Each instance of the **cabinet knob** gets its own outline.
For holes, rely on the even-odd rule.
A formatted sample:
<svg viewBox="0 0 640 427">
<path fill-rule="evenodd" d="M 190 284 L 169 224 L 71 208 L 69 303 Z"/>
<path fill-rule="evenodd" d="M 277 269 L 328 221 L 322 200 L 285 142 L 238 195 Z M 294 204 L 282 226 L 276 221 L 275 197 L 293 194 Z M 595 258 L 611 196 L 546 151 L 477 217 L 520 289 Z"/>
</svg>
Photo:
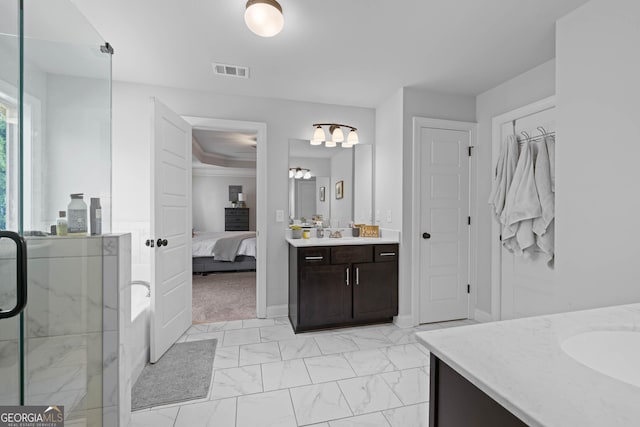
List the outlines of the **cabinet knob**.
<svg viewBox="0 0 640 427">
<path fill-rule="evenodd" d="M 425 239 L 429 239 L 431 238 L 431 234 L 430 234 L 426 232 L 425 231 L 422 235 L 422 238 Z"/>
</svg>

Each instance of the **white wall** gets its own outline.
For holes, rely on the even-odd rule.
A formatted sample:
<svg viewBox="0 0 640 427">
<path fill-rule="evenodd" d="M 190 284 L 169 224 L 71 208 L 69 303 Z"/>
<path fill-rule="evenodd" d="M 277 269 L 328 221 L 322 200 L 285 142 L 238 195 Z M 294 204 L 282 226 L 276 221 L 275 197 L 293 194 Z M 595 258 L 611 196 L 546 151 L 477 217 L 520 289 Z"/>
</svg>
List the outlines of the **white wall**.
<svg viewBox="0 0 640 427">
<path fill-rule="evenodd" d="M 330 218 L 332 227 L 347 227 L 353 220 L 353 192 L 354 188 L 353 183 L 353 149 L 346 149 L 338 152 L 331 159 L 331 183 L 327 191 L 327 196 L 330 197 Z M 340 199 L 336 199 L 336 185 L 339 181 L 343 181 L 343 197 Z"/>
<path fill-rule="evenodd" d="M 593 0 L 557 22 L 557 66 L 556 85 L 558 108 L 556 159 L 556 267 L 561 299 L 568 310 L 640 301 L 640 271 L 637 266 L 640 253 L 637 222 L 640 209 L 640 196 L 637 189 L 640 182 L 640 102 L 640 3 L 636 0 Z"/>
<path fill-rule="evenodd" d="M 374 209 L 372 177 L 373 177 L 373 145 L 358 144 L 353 148 L 354 152 L 353 171 L 353 200 L 354 198 L 353 207 L 354 210 L 353 219 L 355 223 L 373 224 L 373 209 Z"/>
<path fill-rule="evenodd" d="M 402 206 L 402 181 L 403 111 L 403 90 L 401 88 L 376 109 L 376 143 L 374 147 L 374 204 L 375 208 L 374 221 L 377 225 L 382 225 L 382 218 L 386 218 L 386 213 Z M 394 215 L 391 223 L 385 221 L 384 226 L 391 229 L 400 230 L 402 226 L 400 215 Z"/>
<path fill-rule="evenodd" d="M 47 111 L 46 120 L 47 131 L 44 145 L 47 176 L 45 180 L 46 207 L 43 218 L 54 224 L 58 211 L 67 209 L 71 193 L 84 193 L 84 200 L 89 208 L 91 197 L 100 197 L 103 210 L 103 232 L 109 232 L 110 216 L 111 171 L 110 118 L 110 86 L 108 80 L 65 76 L 49 74 L 47 78 Z"/>
<path fill-rule="evenodd" d="M 422 230 L 413 230 L 412 223 L 412 216 L 413 204 L 420 202 L 412 199 L 413 185 L 413 118 L 416 117 L 475 122 L 475 98 L 471 96 L 435 93 L 405 88 L 403 98 L 403 138 L 402 193 L 403 203 L 393 209 L 392 218 L 402 217 L 402 240 L 400 248 L 400 268 L 399 315 L 405 315 L 410 313 L 412 300 L 410 275 L 412 254 L 410 237 L 415 233 L 422 233 Z M 383 224 L 386 219 L 384 212 L 382 216 Z"/>
<path fill-rule="evenodd" d="M 413 183 L 412 149 L 413 139 L 413 118 L 418 117 L 475 122 L 475 98 L 471 96 L 444 94 L 407 88 L 402 88 L 376 109 L 376 136 L 374 177 L 375 181 L 375 223 L 387 228 L 401 230 L 399 281 L 399 317 L 408 317 L 411 313 L 411 246 L 410 235 L 420 230 L 412 230 L 411 218 L 414 200 L 412 199 Z"/>
<path fill-rule="evenodd" d="M 144 238 L 148 235 L 150 204 L 150 155 L 151 97 L 155 96 L 180 115 L 263 122 L 267 124 L 267 186 L 269 190 L 267 198 L 267 211 L 256 215 L 266 215 L 268 220 L 267 237 L 267 306 L 285 305 L 287 301 L 288 270 L 281 267 L 287 264 L 287 245 L 284 239 L 287 223 L 275 223 L 275 213 L 276 209 L 288 210 L 288 143 L 290 139 L 309 139 L 313 130 L 311 124 L 319 122 L 338 122 L 350 124 L 358 128 L 361 141 L 370 143 L 374 141 L 374 129 L 375 113 L 373 109 L 250 97 L 231 96 L 202 92 L 119 82 L 113 82 L 113 203 L 114 229 L 127 231 L 138 226 L 138 233 L 134 229 L 133 244 L 134 262 L 138 262 L 133 279 L 145 279 L 135 274 L 143 275 L 148 261 L 148 252 L 144 246 Z"/>
<path fill-rule="evenodd" d="M 255 231 L 256 227 L 256 176 L 247 177 L 235 176 L 234 177 L 214 175 L 205 171 L 194 169 L 192 181 L 193 206 L 193 228 L 197 231 L 225 231 L 225 208 L 230 207 L 228 187 L 232 185 L 242 185 L 246 205 L 249 209 L 249 229 Z"/>
<path fill-rule="evenodd" d="M 477 173 L 477 183 L 472 184 L 471 191 L 476 197 L 476 212 L 471 215 L 476 217 L 473 222 L 476 234 L 476 245 L 474 249 L 477 259 L 477 281 L 474 285 L 476 300 L 476 308 L 487 313 L 491 313 L 491 214 L 488 204 L 488 200 L 491 189 L 493 175 L 492 168 L 492 121 L 493 117 L 518 108 L 555 94 L 555 60 L 550 60 L 506 82 L 479 95 L 476 99 L 476 114 L 478 125 L 478 140 L 474 151 Z"/>
</svg>

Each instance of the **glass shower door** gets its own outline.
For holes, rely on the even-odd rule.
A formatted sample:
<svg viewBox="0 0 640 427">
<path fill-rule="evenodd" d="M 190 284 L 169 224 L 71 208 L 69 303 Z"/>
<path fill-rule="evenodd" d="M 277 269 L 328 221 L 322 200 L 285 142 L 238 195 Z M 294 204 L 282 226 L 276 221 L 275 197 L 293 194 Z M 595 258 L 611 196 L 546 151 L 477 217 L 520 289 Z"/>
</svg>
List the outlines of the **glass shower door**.
<svg viewBox="0 0 640 427">
<path fill-rule="evenodd" d="M 18 220 L 21 210 L 20 186 L 18 179 L 20 172 L 19 142 L 18 138 L 21 64 L 20 59 L 21 38 L 20 33 L 20 10 L 18 1 L 2 1 L 0 5 L 0 383 L 0 405 L 17 405 L 24 402 L 24 351 L 21 330 L 22 313 L 15 313 L 20 307 L 18 303 L 18 259 L 19 249 L 13 237 L 19 237 L 19 227 Z"/>
<path fill-rule="evenodd" d="M 104 276 L 102 236 L 91 236 L 89 232 L 77 235 L 57 235 L 56 220 L 60 211 L 66 211 L 72 193 L 83 193 L 87 206 L 92 198 L 99 198 L 102 209 L 102 232 L 110 233 L 111 176 L 111 49 L 70 0 L 0 0 L 0 311 L 0 316 L 20 302 L 21 292 L 17 286 L 22 260 L 26 266 L 27 305 L 19 315 L 0 319 L 0 405 L 64 405 L 65 425 L 91 426 L 112 425 L 102 409 L 114 406 L 113 381 L 103 381 L 103 370 L 111 355 L 105 345 L 104 323 L 107 319 L 103 285 Z M 20 242 L 26 244 L 26 261 L 22 255 Z"/>
</svg>

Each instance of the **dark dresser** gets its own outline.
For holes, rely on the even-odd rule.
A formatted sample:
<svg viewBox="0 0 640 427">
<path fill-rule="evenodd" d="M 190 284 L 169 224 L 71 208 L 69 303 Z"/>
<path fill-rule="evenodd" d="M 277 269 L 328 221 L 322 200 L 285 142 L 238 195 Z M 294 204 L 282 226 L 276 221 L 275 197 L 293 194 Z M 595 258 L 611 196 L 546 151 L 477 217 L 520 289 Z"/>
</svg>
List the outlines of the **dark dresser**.
<svg viewBox="0 0 640 427">
<path fill-rule="evenodd" d="M 225 231 L 249 231 L 249 208 L 225 208 Z"/>
</svg>

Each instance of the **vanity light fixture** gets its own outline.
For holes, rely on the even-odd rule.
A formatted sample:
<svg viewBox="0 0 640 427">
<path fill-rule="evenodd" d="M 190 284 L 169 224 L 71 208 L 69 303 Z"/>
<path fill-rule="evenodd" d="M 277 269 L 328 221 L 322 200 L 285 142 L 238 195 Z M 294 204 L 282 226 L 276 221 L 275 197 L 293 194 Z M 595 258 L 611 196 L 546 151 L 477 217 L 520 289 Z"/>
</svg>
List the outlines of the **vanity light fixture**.
<svg viewBox="0 0 640 427">
<path fill-rule="evenodd" d="M 246 24 L 251 31 L 257 35 L 263 37 L 272 37 L 281 32 L 284 24 L 284 20 L 281 5 L 275 0 L 248 0 L 246 4 L 246 9 L 244 17 Z"/>
<path fill-rule="evenodd" d="M 289 178 L 300 179 L 309 179 L 312 177 L 311 172 L 309 169 L 302 168 L 298 167 L 294 168 L 289 168 Z"/>
<path fill-rule="evenodd" d="M 326 147 L 336 147 L 337 143 L 341 143 L 343 148 L 350 148 L 359 143 L 357 132 L 357 128 L 349 125 L 334 123 L 317 123 L 312 125 L 316 128 L 310 141 L 311 145 L 320 145 L 324 142 Z M 331 140 L 327 140 L 323 126 L 329 126 L 329 132 L 331 135 Z M 349 132 L 346 141 L 344 135 L 343 128 L 349 129 Z"/>
</svg>

